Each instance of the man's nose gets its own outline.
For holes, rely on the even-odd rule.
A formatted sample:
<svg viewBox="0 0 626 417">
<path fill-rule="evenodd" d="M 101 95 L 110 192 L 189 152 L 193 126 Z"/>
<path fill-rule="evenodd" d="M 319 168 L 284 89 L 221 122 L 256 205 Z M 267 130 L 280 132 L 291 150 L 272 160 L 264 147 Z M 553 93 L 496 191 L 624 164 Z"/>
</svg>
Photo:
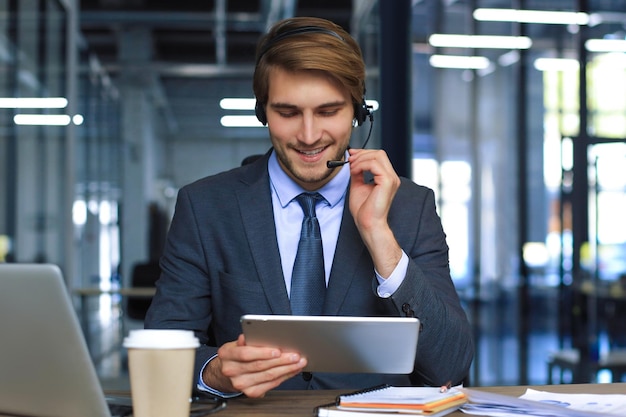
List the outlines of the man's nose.
<svg viewBox="0 0 626 417">
<path fill-rule="evenodd" d="M 302 121 L 299 134 L 299 140 L 305 143 L 310 144 L 314 143 L 319 139 L 321 130 L 319 124 L 319 120 L 317 120 L 312 113 L 307 113 L 305 112 L 302 116 Z"/>
</svg>

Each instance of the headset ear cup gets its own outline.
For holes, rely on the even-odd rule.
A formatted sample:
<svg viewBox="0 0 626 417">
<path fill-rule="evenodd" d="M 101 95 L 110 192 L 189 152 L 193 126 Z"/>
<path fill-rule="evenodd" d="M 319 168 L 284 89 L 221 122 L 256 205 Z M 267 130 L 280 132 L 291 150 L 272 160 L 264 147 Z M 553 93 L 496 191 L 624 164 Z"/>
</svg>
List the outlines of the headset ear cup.
<svg viewBox="0 0 626 417">
<path fill-rule="evenodd" d="M 263 125 L 267 125 L 267 119 L 265 111 L 263 104 L 258 101 L 257 101 L 255 105 L 255 114 L 257 118 Z"/>
<path fill-rule="evenodd" d="M 357 125 L 360 126 L 365 122 L 368 117 L 371 117 L 371 114 L 364 98 L 363 101 L 359 104 L 355 104 L 355 118 L 357 122 Z"/>
</svg>

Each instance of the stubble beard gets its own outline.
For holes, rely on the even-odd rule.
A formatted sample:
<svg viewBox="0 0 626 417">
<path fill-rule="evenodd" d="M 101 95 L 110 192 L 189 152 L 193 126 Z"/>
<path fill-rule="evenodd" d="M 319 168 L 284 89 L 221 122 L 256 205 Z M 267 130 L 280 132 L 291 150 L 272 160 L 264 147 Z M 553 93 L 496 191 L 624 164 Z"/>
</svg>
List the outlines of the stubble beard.
<svg viewBox="0 0 626 417">
<path fill-rule="evenodd" d="M 313 184 L 322 183 L 334 173 L 334 169 L 328 169 L 324 161 L 323 169 L 317 165 L 308 169 L 298 169 L 298 166 L 281 150 L 275 148 L 277 157 L 284 170 L 292 177 L 299 182 L 303 184 Z M 334 159 L 339 160 L 345 155 L 345 149 L 339 153 Z"/>
</svg>

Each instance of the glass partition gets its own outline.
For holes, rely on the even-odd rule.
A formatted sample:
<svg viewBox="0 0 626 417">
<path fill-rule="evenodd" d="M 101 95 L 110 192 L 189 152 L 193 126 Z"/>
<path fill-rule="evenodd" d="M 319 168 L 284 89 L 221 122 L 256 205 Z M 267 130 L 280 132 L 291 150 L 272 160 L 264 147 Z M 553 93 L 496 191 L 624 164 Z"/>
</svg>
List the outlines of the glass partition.
<svg viewBox="0 0 626 417">
<path fill-rule="evenodd" d="M 3 106 L 0 110 L 0 262 L 13 260 L 14 256 L 15 219 L 16 213 L 14 204 L 16 192 L 15 169 L 15 157 L 16 149 L 15 126 L 12 121 L 14 110 Z M 0 0 L 0 97 L 13 97 L 16 86 L 16 58 L 15 54 L 16 36 L 16 16 L 15 3 L 7 0 Z"/>
<path fill-rule="evenodd" d="M 63 263 L 63 192 L 64 142 L 66 126 L 45 126 L 29 124 L 18 124 L 19 119 L 33 116 L 64 115 L 64 106 L 17 104 L 5 103 L 0 110 L 0 145 L 4 161 L 3 190 L 0 194 L 0 236 L 5 250 L 0 250 L 0 257 L 7 260 Z M 18 2 L 0 1 L 2 23 L 0 37 L 0 97 L 10 100 L 32 98 L 66 98 L 66 67 L 67 17 L 65 7 L 57 0 L 26 0 Z"/>
</svg>

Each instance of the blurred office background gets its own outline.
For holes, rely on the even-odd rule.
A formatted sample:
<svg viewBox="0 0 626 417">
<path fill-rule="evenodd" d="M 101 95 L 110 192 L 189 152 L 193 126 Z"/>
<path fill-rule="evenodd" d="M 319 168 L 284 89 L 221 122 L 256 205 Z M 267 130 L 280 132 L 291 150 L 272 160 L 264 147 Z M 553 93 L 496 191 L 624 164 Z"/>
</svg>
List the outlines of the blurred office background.
<svg viewBox="0 0 626 417">
<path fill-rule="evenodd" d="M 367 66 L 367 98 L 375 107 L 371 146 L 386 149 L 399 173 L 434 189 L 448 238 L 452 276 L 475 330 L 477 353 L 470 377 L 472 385 L 540 384 L 545 382 L 612 381 L 626 366 L 625 299 L 626 241 L 626 0 L 176 0 L 0 0 L 0 262 L 49 262 L 61 265 L 83 321 L 92 353 L 103 378 L 124 377 L 124 359 L 118 342 L 130 325 L 141 326 L 141 313 L 130 318 L 127 297 L 106 291 L 135 286 L 132 273 L 158 260 L 178 188 L 193 180 L 238 166 L 246 156 L 267 152 L 270 145 L 266 129 L 255 120 L 251 102 L 227 99 L 250 99 L 255 45 L 260 35 L 276 20 L 296 15 L 320 16 L 341 23 L 361 44 Z M 362 145 L 370 125 L 354 130 L 353 147 Z M 566 369 L 555 368 L 549 376 L 549 361 Z M 102 294 L 82 292 L 96 287 Z M 553 13 L 522 14 L 521 10 Z M 43 99 L 33 102 L 16 102 L 28 98 Z"/>
</svg>

